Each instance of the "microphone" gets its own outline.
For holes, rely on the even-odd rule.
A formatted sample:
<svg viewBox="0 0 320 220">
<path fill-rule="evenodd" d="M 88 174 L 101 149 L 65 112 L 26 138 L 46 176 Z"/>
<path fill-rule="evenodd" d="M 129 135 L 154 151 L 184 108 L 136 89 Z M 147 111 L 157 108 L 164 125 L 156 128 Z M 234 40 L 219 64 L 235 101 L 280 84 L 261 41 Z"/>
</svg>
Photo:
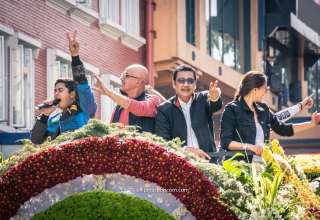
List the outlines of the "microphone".
<svg viewBox="0 0 320 220">
<path fill-rule="evenodd" d="M 37 105 L 36 108 L 38 110 L 45 108 L 47 108 L 58 105 L 61 100 L 62 99 L 56 99 L 51 103 L 53 104 L 48 104 L 44 103 Z"/>
</svg>

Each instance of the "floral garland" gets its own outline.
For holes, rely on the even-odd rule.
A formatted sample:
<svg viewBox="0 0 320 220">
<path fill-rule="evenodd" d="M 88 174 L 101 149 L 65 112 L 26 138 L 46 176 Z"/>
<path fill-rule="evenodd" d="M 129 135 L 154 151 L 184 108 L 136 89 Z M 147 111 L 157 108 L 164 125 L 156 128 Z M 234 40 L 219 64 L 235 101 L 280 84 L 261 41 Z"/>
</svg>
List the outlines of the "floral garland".
<svg viewBox="0 0 320 220">
<path fill-rule="evenodd" d="M 7 219 L 15 213 L 24 202 L 43 191 L 43 190 L 73 179 L 84 174 L 93 174 L 97 175 L 120 172 L 120 173 L 141 178 L 148 181 L 153 182 L 166 189 L 187 189 L 182 191 L 173 191 L 172 194 L 183 203 L 190 212 L 198 219 L 237 219 L 231 210 L 220 202 L 218 189 L 195 167 L 185 160 L 178 156 L 155 144 L 145 141 L 130 139 L 121 140 L 116 137 L 107 136 L 102 138 L 98 137 L 91 137 L 59 145 L 29 156 L 25 160 L 10 168 L 0 179 L 0 215 L 3 219 Z"/>
</svg>

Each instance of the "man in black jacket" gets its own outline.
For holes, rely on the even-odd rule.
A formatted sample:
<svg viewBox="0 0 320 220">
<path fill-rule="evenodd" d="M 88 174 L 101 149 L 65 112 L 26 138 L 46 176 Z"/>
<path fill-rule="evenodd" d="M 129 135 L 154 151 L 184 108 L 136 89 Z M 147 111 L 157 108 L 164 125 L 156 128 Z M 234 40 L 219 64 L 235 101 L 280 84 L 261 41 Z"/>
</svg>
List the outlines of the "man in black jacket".
<svg viewBox="0 0 320 220">
<path fill-rule="evenodd" d="M 215 147 L 212 126 L 209 122 L 212 122 L 211 118 L 213 113 L 221 109 L 222 103 L 220 96 L 222 91 L 218 87 L 218 82 L 210 83 L 209 91 L 195 93 L 196 85 L 196 71 L 188 66 L 182 65 L 175 70 L 173 76 L 173 87 L 177 94 L 162 104 L 158 107 L 156 118 L 155 129 L 156 134 L 168 140 L 178 137 L 185 143 L 185 150 L 193 153 L 200 157 L 210 159 L 210 156 L 205 152 L 211 152 L 215 151 Z"/>
</svg>

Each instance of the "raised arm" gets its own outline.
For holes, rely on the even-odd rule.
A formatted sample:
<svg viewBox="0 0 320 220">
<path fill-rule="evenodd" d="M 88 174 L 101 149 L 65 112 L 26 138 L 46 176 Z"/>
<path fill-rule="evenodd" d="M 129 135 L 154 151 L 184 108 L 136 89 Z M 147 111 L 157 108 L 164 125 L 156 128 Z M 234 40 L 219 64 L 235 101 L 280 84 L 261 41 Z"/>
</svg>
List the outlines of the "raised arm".
<svg viewBox="0 0 320 220">
<path fill-rule="evenodd" d="M 284 122 L 290 119 L 296 115 L 298 113 L 305 108 L 306 108 L 310 109 L 313 105 L 313 101 L 310 95 L 304 99 L 304 100 L 293 106 L 287 108 L 275 113 L 276 117 L 282 122 Z"/>
<path fill-rule="evenodd" d="M 69 50 L 72 57 L 72 70 L 73 78 L 77 83 L 77 92 L 79 100 L 80 107 L 82 111 L 88 114 L 90 118 L 94 117 L 97 107 L 95 101 L 94 96 L 90 87 L 88 83 L 87 78 L 85 74 L 85 70 L 83 64 L 80 59 L 79 54 L 79 44 L 76 38 L 77 31 L 76 33 L 76 31 L 71 35 L 68 31 L 67 36 L 67 37 L 69 41 Z"/>
</svg>

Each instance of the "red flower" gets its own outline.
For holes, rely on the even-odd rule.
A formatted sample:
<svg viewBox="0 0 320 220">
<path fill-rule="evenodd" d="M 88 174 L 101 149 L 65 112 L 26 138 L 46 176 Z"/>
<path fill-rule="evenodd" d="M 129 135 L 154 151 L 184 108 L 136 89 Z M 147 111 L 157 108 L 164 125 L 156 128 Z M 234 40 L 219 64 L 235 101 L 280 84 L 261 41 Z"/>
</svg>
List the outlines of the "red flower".
<svg viewBox="0 0 320 220">
<path fill-rule="evenodd" d="M 127 139 L 122 141 L 117 137 L 108 137 L 103 138 L 95 137 L 91 137 L 69 143 L 62 144 L 57 148 L 51 148 L 30 156 L 20 163 L 8 170 L 0 179 L 0 213 L 1 219 L 7 219 L 15 214 L 21 205 L 47 188 L 50 188 L 60 183 L 66 182 L 82 175 L 91 174 L 99 175 L 109 173 L 114 173 L 118 172 L 153 182 L 166 189 L 185 189 L 185 191 L 175 191 L 171 193 L 184 204 L 189 211 L 198 219 L 237 219 L 235 215 L 223 204 L 219 203 L 219 195 L 217 187 L 212 184 L 200 171 L 187 161 L 173 153 L 168 152 L 163 148 L 152 143 L 131 139 Z"/>
</svg>

